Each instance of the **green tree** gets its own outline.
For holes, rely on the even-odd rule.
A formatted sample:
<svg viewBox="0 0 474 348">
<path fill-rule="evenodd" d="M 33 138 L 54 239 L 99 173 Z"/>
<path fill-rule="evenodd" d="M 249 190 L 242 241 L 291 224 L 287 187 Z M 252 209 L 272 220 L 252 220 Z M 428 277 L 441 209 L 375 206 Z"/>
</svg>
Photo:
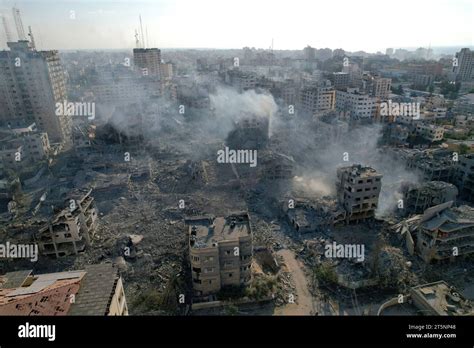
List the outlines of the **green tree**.
<svg viewBox="0 0 474 348">
<path fill-rule="evenodd" d="M 470 149 L 468 145 L 464 143 L 461 143 L 459 146 L 459 150 L 460 154 L 464 154 L 468 153 L 469 149 Z"/>
</svg>

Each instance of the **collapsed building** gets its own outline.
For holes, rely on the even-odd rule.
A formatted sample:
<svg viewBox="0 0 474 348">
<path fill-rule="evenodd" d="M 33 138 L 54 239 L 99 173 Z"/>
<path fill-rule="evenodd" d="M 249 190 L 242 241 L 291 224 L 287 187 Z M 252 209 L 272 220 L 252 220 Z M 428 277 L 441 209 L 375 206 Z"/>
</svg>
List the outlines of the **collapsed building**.
<svg viewBox="0 0 474 348">
<path fill-rule="evenodd" d="M 343 206 L 346 211 L 346 223 L 356 222 L 374 217 L 375 211 L 377 209 L 379 196 L 381 189 L 381 183 L 382 175 L 372 168 L 359 165 L 351 165 L 353 166 L 342 167 L 337 170 L 337 180 L 336 184 L 338 200 Z"/>
<path fill-rule="evenodd" d="M 210 99 L 208 94 L 204 88 L 194 85 L 190 87 L 186 86 L 179 86 L 177 94 L 177 99 L 178 103 L 190 108 L 201 109 L 209 109 L 211 105 L 210 104 Z"/>
<path fill-rule="evenodd" d="M 94 141 L 96 134 L 96 126 L 90 122 L 87 118 L 75 118 L 73 123 L 72 132 L 72 139 L 74 147 L 75 154 L 79 157 L 87 157 L 93 150 Z"/>
<path fill-rule="evenodd" d="M 192 217 L 185 220 L 189 227 L 189 251 L 192 275 L 192 280 L 195 296 L 200 297 L 216 294 L 221 288 L 229 286 L 245 286 L 251 281 L 252 243 L 252 235 L 249 216 L 246 212 L 242 212 L 223 217 L 206 216 L 202 217 Z"/>
<path fill-rule="evenodd" d="M 332 227 L 340 223 L 344 223 L 346 218 L 346 211 L 337 201 L 328 197 L 316 198 L 318 197 L 306 198 L 299 197 L 299 198 L 285 200 L 283 204 L 283 211 L 287 220 L 295 230 L 297 233 L 310 233 L 328 227 Z"/>
<path fill-rule="evenodd" d="M 435 181 L 433 180 L 450 182 L 454 175 L 456 167 L 456 163 L 453 159 L 452 152 L 440 149 L 436 149 L 434 150 L 427 150 L 416 153 L 409 157 L 407 164 L 408 168 L 413 168 L 421 174 L 426 181 Z"/>
<path fill-rule="evenodd" d="M 296 165 L 294 159 L 290 156 L 274 151 L 272 149 L 258 150 L 258 156 L 255 156 L 256 164 L 255 168 L 247 163 L 241 163 L 231 164 L 233 174 L 241 186 L 245 188 L 254 188 L 259 182 L 264 182 L 267 188 L 273 188 L 281 184 L 283 185 L 293 178 Z M 243 150 L 247 152 L 252 150 Z"/>
<path fill-rule="evenodd" d="M 397 224 L 391 227 L 405 237 L 408 251 L 411 255 L 416 251 L 423 260 L 427 263 L 437 260 L 443 260 L 447 259 L 452 260 L 459 256 L 470 254 L 474 252 L 474 208 L 467 206 L 453 207 L 453 202 L 451 201 L 427 209 L 422 215 L 416 215 Z"/>
<path fill-rule="evenodd" d="M 471 202 L 474 202 L 474 154 L 467 154 L 460 157 L 458 162 L 457 169 L 454 181 L 460 191 L 461 197 Z"/>
<path fill-rule="evenodd" d="M 257 86 L 257 80 L 258 76 L 251 72 L 244 72 L 238 69 L 230 69 L 225 71 L 221 76 L 224 82 L 225 83 L 234 87 L 240 92 L 253 89 Z"/>
<path fill-rule="evenodd" d="M 94 137 L 96 139 L 102 140 L 107 144 L 118 144 L 125 145 L 129 148 L 138 147 L 142 145 L 144 141 L 144 135 L 146 128 L 143 115 L 144 109 L 138 104 L 132 104 L 125 107 L 115 109 L 110 119 L 104 124 L 97 127 Z"/>
<path fill-rule="evenodd" d="M 452 151 L 440 148 L 429 149 L 425 150 L 402 148 L 386 148 L 387 153 L 391 154 L 395 160 L 401 160 L 405 161 L 406 167 L 415 170 L 426 181 L 438 181 L 451 182 L 456 172 L 456 161 L 453 160 L 453 155 Z"/>
<path fill-rule="evenodd" d="M 417 185 L 407 185 L 402 188 L 404 196 L 404 209 L 407 214 L 421 214 L 428 208 L 451 201 L 455 202 L 458 194 L 458 189 L 452 184 L 440 181 L 432 181 Z"/>
<path fill-rule="evenodd" d="M 264 179 L 269 181 L 280 180 L 288 180 L 292 179 L 294 174 L 295 162 L 293 157 L 281 153 L 270 151 L 264 151 L 259 162 L 262 164 L 260 173 L 260 177 Z"/>
<path fill-rule="evenodd" d="M 270 117 L 263 117 L 248 115 L 235 123 L 234 128 L 229 134 L 226 142 L 231 148 L 238 149 L 261 149 L 267 144 L 269 137 L 269 133 Z"/>
<path fill-rule="evenodd" d="M 36 239 L 39 245 L 39 248 L 43 255 L 53 255 L 57 257 L 75 254 L 84 251 L 87 246 L 89 246 L 97 225 L 98 213 L 94 203 L 94 199 L 91 195 L 91 189 L 86 194 L 76 199 L 69 200 L 69 207 L 64 209 L 53 217 L 48 223 L 39 229 L 36 235 Z"/>
</svg>

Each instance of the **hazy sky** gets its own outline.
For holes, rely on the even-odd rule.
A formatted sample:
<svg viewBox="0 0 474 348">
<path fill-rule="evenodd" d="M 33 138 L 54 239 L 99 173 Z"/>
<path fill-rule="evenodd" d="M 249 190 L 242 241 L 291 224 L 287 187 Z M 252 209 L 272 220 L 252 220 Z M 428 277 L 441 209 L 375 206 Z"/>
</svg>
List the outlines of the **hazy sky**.
<svg viewBox="0 0 474 348">
<path fill-rule="evenodd" d="M 274 38 L 274 49 L 301 49 L 308 44 L 318 48 L 342 48 L 350 51 L 363 50 L 368 52 L 383 51 L 388 47 L 465 46 L 473 46 L 473 32 L 474 15 L 473 0 L 161 0 L 0 0 L 0 12 L 6 15 L 11 32 L 16 33 L 10 7 L 16 5 L 21 11 L 25 32 L 30 24 L 40 49 L 132 48 L 135 44 L 134 31 L 139 28 L 139 13 L 148 30 L 149 46 L 164 48 L 241 48 L 245 46 L 261 48 L 268 48 Z M 4 32 L 0 22 L 0 45 L 5 46 Z M 72 10 L 76 19 L 71 18 Z"/>
</svg>

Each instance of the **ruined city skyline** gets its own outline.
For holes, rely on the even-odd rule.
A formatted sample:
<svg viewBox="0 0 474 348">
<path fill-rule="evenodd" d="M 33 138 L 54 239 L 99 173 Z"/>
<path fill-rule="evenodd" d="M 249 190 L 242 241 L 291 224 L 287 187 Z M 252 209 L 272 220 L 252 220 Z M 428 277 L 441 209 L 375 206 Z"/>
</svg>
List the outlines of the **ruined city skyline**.
<svg viewBox="0 0 474 348">
<path fill-rule="evenodd" d="M 398 1 L 383 11 L 369 0 L 333 2 L 310 2 L 298 0 L 289 7 L 286 1 L 248 0 L 241 1 L 230 9 L 213 0 L 196 2 L 187 0 L 124 1 L 2 0 L 0 4 L 0 13 L 6 17 L 10 27 L 15 28 L 10 9 L 14 6 L 19 8 L 36 33 L 38 44 L 42 49 L 108 49 L 131 48 L 135 46 L 135 29 L 147 47 L 238 49 L 246 46 L 267 49 L 273 45 L 276 50 L 295 50 L 308 45 L 320 48 L 342 48 L 353 52 L 363 50 L 371 53 L 382 52 L 388 47 L 400 48 L 437 47 L 472 47 L 474 43 L 470 26 L 473 2 L 462 0 L 451 1 L 437 0 L 431 3 L 428 10 L 424 1 Z M 411 25 L 396 25 L 400 18 L 410 19 Z M 58 26 L 68 28 L 65 32 L 55 30 Z M 140 14 L 143 20 L 142 29 L 139 20 Z M 335 24 L 342 30 L 334 30 Z M 0 42 L 4 47 L 5 37 Z M 226 30 L 216 30 L 219 26 Z"/>
<path fill-rule="evenodd" d="M 0 32 L 8 38 L 5 49 L 0 49 L 0 321 L 9 320 L 5 336 L 27 344 L 32 338 L 60 343 L 72 336 L 69 316 L 77 316 L 90 331 L 101 328 L 101 339 L 119 340 L 116 335 L 146 323 L 172 325 L 194 319 L 185 336 L 172 339 L 196 342 L 212 321 L 215 342 L 226 341 L 235 316 L 244 326 L 252 320 L 272 322 L 275 316 L 302 316 L 299 329 L 339 325 L 338 342 L 356 336 L 368 341 L 402 337 L 402 341 L 451 344 L 471 339 L 463 317 L 474 316 L 474 50 L 468 45 L 457 47 L 456 32 L 468 32 L 463 22 L 470 8 L 464 0 L 451 7 L 441 0 L 437 9 L 414 1 L 401 3 L 432 14 L 419 19 L 418 27 L 381 26 L 380 11 L 365 0 L 345 6 L 297 1 L 289 7 L 265 2 L 218 7 L 216 2 L 172 2 L 64 1 L 57 7 L 45 2 L 4 2 L 10 18 L 0 17 Z M 274 36 L 273 46 L 257 50 L 252 43 L 267 40 L 267 30 L 282 26 L 283 17 L 299 11 L 298 3 L 307 6 L 287 34 L 294 36 L 293 50 L 279 50 L 280 38 Z M 246 40 L 235 49 L 165 49 L 167 40 L 184 45 L 181 35 L 200 20 L 207 23 L 193 32 L 192 43 Z M 369 54 L 339 40 L 354 17 L 350 9 L 365 13 L 360 26 L 351 31 L 352 45 L 370 50 L 387 38 L 379 52 Z M 145 42 L 152 26 L 150 18 L 157 10 L 175 21 L 162 21 L 158 43 Z M 64 49 L 66 44 L 115 45 L 123 41 L 122 49 Z M 452 48 L 438 51 L 431 41 L 420 43 L 429 31 Z M 403 49 L 392 41 L 395 30 L 406 44 L 417 41 L 413 50 Z M 276 326 L 278 340 L 297 340 Z M 107 316 L 135 316 L 134 324 L 119 318 L 112 320 Z M 433 21 L 451 25 L 454 17 L 459 26 L 448 30 Z M 323 40 L 308 30 L 326 28 Z M 351 321 L 329 321 L 328 316 L 348 316 Z M 398 17 L 407 9 L 398 4 L 392 14 Z M 58 33 L 47 32 L 47 41 L 43 36 L 48 26 L 55 26 Z M 231 26 L 241 21 L 239 39 Z M 368 324 L 372 320 L 382 322 L 383 330 Z M 235 335 L 235 342 L 249 339 L 244 333 Z M 86 342 L 88 335 L 79 335 L 73 343 Z M 318 37 L 318 43 L 305 42 L 308 37 Z M 261 12 L 272 8 L 271 16 Z"/>
</svg>

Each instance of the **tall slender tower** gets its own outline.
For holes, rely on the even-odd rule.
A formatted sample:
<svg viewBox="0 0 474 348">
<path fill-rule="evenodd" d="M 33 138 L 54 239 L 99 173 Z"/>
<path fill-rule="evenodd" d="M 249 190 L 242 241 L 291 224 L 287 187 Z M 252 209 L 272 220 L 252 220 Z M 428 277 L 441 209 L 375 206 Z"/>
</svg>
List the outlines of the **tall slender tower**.
<svg viewBox="0 0 474 348">
<path fill-rule="evenodd" d="M 36 50 L 36 46 L 32 30 L 31 26 L 29 26 L 29 31 L 28 35 L 30 38 L 31 46 L 33 50 Z"/>
<path fill-rule="evenodd" d="M 11 33 L 9 29 L 6 17 L 3 14 L 2 17 L 2 22 L 5 34 L 5 35 L 7 42 L 11 42 L 12 40 Z"/>
<path fill-rule="evenodd" d="M 19 40 L 26 40 L 26 36 L 24 30 L 23 24 L 21 19 L 20 10 L 14 7 L 12 9 L 13 16 L 15 23 Z"/>
</svg>

